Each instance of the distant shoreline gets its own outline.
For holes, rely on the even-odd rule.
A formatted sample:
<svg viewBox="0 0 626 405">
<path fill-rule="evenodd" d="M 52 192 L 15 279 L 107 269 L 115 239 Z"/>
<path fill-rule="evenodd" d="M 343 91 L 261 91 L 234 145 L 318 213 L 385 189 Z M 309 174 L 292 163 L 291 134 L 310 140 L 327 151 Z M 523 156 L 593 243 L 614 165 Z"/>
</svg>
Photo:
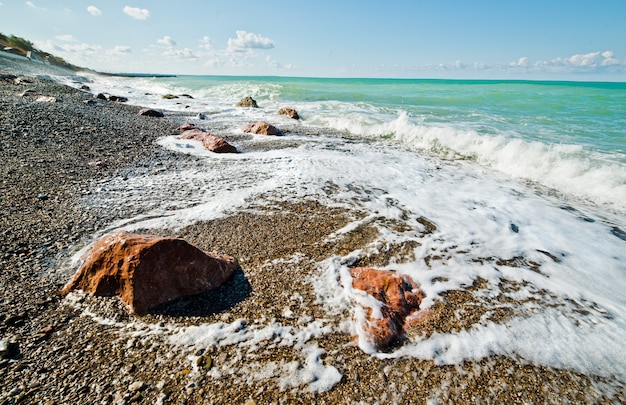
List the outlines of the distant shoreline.
<svg viewBox="0 0 626 405">
<path fill-rule="evenodd" d="M 173 74 L 164 74 L 142 73 L 112 73 L 98 72 L 98 74 L 106 76 L 123 77 L 145 77 L 162 78 L 166 78 L 177 77 L 177 75 Z"/>
</svg>

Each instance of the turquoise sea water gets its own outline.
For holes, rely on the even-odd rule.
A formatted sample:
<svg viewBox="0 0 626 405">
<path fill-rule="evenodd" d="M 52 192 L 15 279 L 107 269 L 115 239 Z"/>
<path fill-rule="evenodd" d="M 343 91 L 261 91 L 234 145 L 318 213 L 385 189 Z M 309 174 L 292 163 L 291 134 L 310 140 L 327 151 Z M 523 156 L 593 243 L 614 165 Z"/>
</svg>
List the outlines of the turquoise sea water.
<svg viewBox="0 0 626 405">
<path fill-rule="evenodd" d="M 454 80 L 366 79 L 337 79 L 258 77 L 182 77 L 169 80 L 172 85 L 186 87 L 192 90 L 202 90 L 212 86 L 222 87 L 238 83 L 247 83 L 260 87 L 257 99 L 279 99 L 289 103 L 316 103 L 328 101 L 369 106 L 373 109 L 392 114 L 400 110 L 406 111 L 412 119 L 419 123 L 453 125 L 487 135 L 502 135 L 551 144 L 564 144 L 583 145 L 591 150 L 606 153 L 626 163 L 626 83 Z M 266 92 L 261 90 L 266 85 Z"/>
<path fill-rule="evenodd" d="M 155 95 L 191 93 L 195 98 L 173 106 L 149 95 L 140 97 L 139 103 L 151 103 L 164 108 L 180 108 L 192 112 L 230 110 L 241 97 L 252 96 L 265 111 L 291 106 L 299 110 L 303 124 L 349 132 L 353 135 L 369 138 L 384 139 L 408 149 L 434 155 L 446 159 L 460 159 L 473 161 L 482 166 L 510 176 L 539 184 L 560 193 L 626 212 L 626 83 L 458 80 L 368 79 L 339 79 L 270 77 L 179 76 L 168 78 L 139 78 L 125 79 L 130 92 L 149 91 Z"/>
</svg>

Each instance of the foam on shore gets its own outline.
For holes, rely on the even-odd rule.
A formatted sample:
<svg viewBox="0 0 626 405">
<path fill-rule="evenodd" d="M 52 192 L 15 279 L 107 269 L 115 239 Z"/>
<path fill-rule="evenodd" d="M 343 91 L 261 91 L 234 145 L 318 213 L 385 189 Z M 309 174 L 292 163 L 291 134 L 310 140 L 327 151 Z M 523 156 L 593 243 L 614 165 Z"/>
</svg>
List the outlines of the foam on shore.
<svg viewBox="0 0 626 405">
<path fill-rule="evenodd" d="M 535 189 L 496 174 L 487 172 L 466 161 L 444 161 L 423 156 L 378 142 L 359 143 L 339 138 L 281 137 L 273 141 L 297 143 L 285 148 L 226 156 L 198 152 L 205 169 L 139 177 L 111 183 L 105 191 L 94 194 L 87 199 L 89 204 L 116 205 L 134 201 L 156 206 L 144 214 L 113 226 L 131 230 L 138 228 L 179 228 L 195 222 L 227 215 L 261 194 L 295 201 L 313 197 L 322 203 L 370 213 L 366 218 L 339 232 L 348 232 L 363 223 L 381 218 L 406 224 L 413 231 L 400 231 L 376 221 L 380 235 L 370 249 L 404 241 L 416 241 L 415 260 L 388 266 L 414 278 L 425 292 L 423 308 L 427 310 L 448 291 L 466 289 L 479 278 L 486 281 L 487 287 L 476 294 L 491 311 L 495 309 L 490 299 L 496 296 L 504 297 L 517 314 L 503 323 L 495 323 L 487 318 L 458 333 L 411 338 L 396 352 L 379 354 L 361 338 L 361 349 L 382 358 L 411 356 L 447 364 L 479 359 L 496 354 L 519 358 L 523 361 L 599 375 L 624 377 L 626 359 L 622 353 L 620 337 L 626 332 L 623 270 L 626 259 L 624 241 L 611 232 L 616 224 L 581 207 L 565 206 L 537 194 Z M 330 316 L 357 314 L 361 298 L 351 288 L 347 268 L 364 251 L 356 251 L 344 256 L 331 256 L 319 263 L 319 273 L 310 276 L 318 297 Z M 285 333 L 285 327 L 273 324 L 248 335 L 211 325 L 179 332 L 177 339 L 201 346 L 206 339 L 218 339 L 221 343 L 253 347 L 263 333 Z M 540 266 L 539 272 L 523 266 L 497 265 L 498 260 L 511 260 L 515 258 Z M 163 146 L 179 151 L 182 145 L 173 139 L 161 141 Z M 436 226 L 435 232 L 426 233 L 421 218 L 426 218 Z M 502 286 L 504 281 L 518 283 L 518 288 L 510 292 Z M 358 324 L 352 323 L 351 332 L 359 334 Z M 425 265 L 426 257 L 440 258 Z"/>
</svg>

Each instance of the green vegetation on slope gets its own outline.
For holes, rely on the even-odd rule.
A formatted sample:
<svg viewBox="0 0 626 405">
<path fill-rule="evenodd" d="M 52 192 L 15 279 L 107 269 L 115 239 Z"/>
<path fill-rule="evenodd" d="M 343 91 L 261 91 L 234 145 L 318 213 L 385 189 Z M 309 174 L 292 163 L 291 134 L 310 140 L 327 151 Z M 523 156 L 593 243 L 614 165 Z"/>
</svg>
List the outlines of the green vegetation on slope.
<svg viewBox="0 0 626 405">
<path fill-rule="evenodd" d="M 26 56 L 29 51 L 36 55 L 40 60 L 56 66 L 72 69 L 78 69 L 78 67 L 68 63 L 64 59 L 43 51 L 37 49 L 31 41 L 23 38 L 10 35 L 5 35 L 0 32 L 0 50 L 7 51 L 22 56 Z"/>
</svg>

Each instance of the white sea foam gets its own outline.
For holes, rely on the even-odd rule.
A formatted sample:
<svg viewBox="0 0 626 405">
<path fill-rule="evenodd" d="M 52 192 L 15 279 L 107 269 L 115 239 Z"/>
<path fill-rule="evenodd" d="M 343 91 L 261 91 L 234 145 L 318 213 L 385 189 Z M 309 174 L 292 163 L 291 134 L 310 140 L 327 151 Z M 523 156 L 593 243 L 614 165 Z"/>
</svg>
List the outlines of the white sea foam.
<svg viewBox="0 0 626 405">
<path fill-rule="evenodd" d="M 413 356 L 448 364 L 499 354 L 538 364 L 624 378 L 626 367 L 623 345 L 626 334 L 626 278 L 626 248 L 616 229 L 624 229 L 624 169 L 619 163 L 598 165 L 577 147 L 512 140 L 504 136 L 489 137 L 447 126 L 426 126 L 402 114 L 390 120 L 363 104 L 363 112 L 338 121 L 339 114 L 325 116 L 311 108 L 304 124 L 327 125 L 375 139 L 391 134 L 401 145 L 382 140 L 357 141 L 328 137 L 285 136 L 271 141 L 290 143 L 288 148 L 226 156 L 203 152 L 196 143 L 164 138 L 159 142 L 163 147 L 202 158 L 203 168 L 114 180 L 84 199 L 86 205 L 105 207 L 128 206 L 140 214 L 112 225 L 108 230 L 175 227 L 219 217 L 247 207 L 247 201 L 263 194 L 288 199 L 316 198 L 325 204 L 353 209 L 367 213 L 328 238 L 338 238 L 366 223 L 377 227 L 380 235 L 371 245 L 342 256 L 330 256 L 320 262 L 311 282 L 329 317 L 341 317 L 339 331 L 358 333 L 361 349 L 381 357 Z M 388 244 L 415 241 L 414 260 L 388 266 L 417 280 L 426 295 L 422 308 L 432 307 L 445 291 L 468 288 L 480 276 L 488 285 L 475 294 L 480 303 L 493 310 L 495 298 L 503 297 L 515 315 L 497 325 L 486 317 L 464 331 L 451 334 L 435 334 L 428 338 L 413 337 L 394 353 L 379 354 L 368 344 L 353 316 L 359 316 L 359 302 L 374 306 L 370 298 L 352 289 L 347 268 L 359 257 Z M 255 328 L 241 323 L 205 325 L 172 331 L 170 342 L 182 346 L 235 345 L 247 350 L 258 350 L 263 339 L 297 348 L 306 365 L 295 383 L 284 382 L 286 388 L 316 376 L 329 384 L 311 390 L 324 389 L 337 379 L 336 370 L 321 364 L 316 339 L 337 329 L 309 320 L 299 330 L 270 322 Z M 554 195 L 541 184 L 612 207 L 616 212 L 586 204 L 574 198 Z M 295 364 L 258 365 L 260 372 L 275 375 L 290 370 Z M 527 266 L 497 265 L 497 259 L 510 260 L 518 258 L 537 265 L 539 272 Z M 401 221 L 411 230 L 402 231 L 386 226 L 379 218 Z M 415 152 L 419 149 L 435 150 L 439 157 Z M 501 285 L 516 282 L 518 288 L 506 290 Z M 426 229 L 423 219 L 430 221 L 437 229 Z M 529 185 L 515 177 L 539 183 Z M 601 175 L 610 170 L 612 177 Z M 233 123 L 242 118 L 234 115 Z"/>
<path fill-rule="evenodd" d="M 402 111 L 394 118 L 378 113 L 359 111 L 353 108 L 347 113 L 339 114 L 324 110 L 311 118 L 311 123 L 328 126 L 340 130 L 346 130 L 358 135 L 377 138 L 389 137 L 413 150 L 432 152 L 447 159 L 468 159 L 516 178 L 532 181 L 570 195 L 610 207 L 621 212 L 626 212 L 626 165 L 618 159 L 613 160 L 609 155 L 588 151 L 579 145 L 557 144 L 547 144 L 537 141 L 530 141 L 499 135 L 482 135 L 473 130 L 448 124 L 423 124 L 419 118 L 410 118 L 407 113 Z"/>
</svg>

